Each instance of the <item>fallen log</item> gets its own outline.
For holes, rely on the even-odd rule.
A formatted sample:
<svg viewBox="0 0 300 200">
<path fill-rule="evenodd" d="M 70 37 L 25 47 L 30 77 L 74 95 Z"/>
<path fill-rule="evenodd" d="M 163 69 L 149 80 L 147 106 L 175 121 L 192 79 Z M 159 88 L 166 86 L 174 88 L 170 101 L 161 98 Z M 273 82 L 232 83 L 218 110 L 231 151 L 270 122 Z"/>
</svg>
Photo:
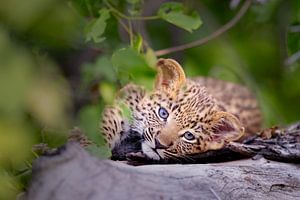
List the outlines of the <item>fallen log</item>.
<svg viewBox="0 0 300 200">
<path fill-rule="evenodd" d="M 33 174 L 31 184 L 23 198 L 26 200 L 66 200 L 70 199 L 74 200 L 125 199 L 194 199 L 201 200 L 214 199 L 218 200 L 237 199 L 282 199 L 289 200 L 300 199 L 300 165 L 269 161 L 263 158 L 256 160 L 248 159 L 229 162 L 210 164 L 189 164 L 153 165 L 131 166 L 122 162 L 107 160 L 100 160 L 92 156 L 77 144 L 73 143 L 69 143 L 63 148 L 61 148 L 50 155 L 42 156 L 35 161 L 33 165 Z"/>
</svg>

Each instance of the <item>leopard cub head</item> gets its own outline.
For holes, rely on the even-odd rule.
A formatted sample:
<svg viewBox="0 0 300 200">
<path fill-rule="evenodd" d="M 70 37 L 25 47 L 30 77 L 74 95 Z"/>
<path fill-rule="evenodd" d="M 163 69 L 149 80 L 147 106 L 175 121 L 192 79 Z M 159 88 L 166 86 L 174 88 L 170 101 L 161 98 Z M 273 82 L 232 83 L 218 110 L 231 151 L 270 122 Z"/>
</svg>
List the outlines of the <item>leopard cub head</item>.
<svg viewBox="0 0 300 200">
<path fill-rule="evenodd" d="M 149 92 L 145 92 L 141 87 L 131 84 L 126 86 L 120 91 L 118 96 L 122 96 L 123 102 L 130 108 L 130 120 L 126 120 L 120 109 L 115 107 L 106 109 L 104 113 L 105 119 L 102 126 L 103 131 L 111 147 L 115 146 L 117 140 L 122 139 L 122 133 L 129 129 L 141 135 L 142 139 L 141 147 L 144 154 L 155 160 L 168 159 L 187 158 L 191 155 L 205 152 L 209 150 L 216 150 L 222 148 L 227 142 L 238 140 L 244 133 L 244 129 L 238 119 L 232 114 L 225 111 L 223 107 L 218 105 L 217 101 L 207 92 L 205 87 L 196 82 L 186 79 L 185 74 L 181 66 L 175 61 L 171 59 L 160 59 L 157 64 L 157 76 L 155 82 L 153 91 Z"/>
<path fill-rule="evenodd" d="M 205 88 L 195 82 L 186 79 L 184 72 L 179 64 L 175 61 L 171 59 L 160 59 L 157 65 L 158 74 L 155 83 L 155 88 L 152 92 L 145 94 L 135 106 L 133 110 L 133 121 L 131 128 L 139 133 L 143 136 L 142 149 L 143 153 L 155 160 L 166 159 L 186 158 L 190 155 L 205 152 L 209 150 L 216 150 L 224 147 L 225 143 L 239 139 L 244 133 L 244 129 L 238 119 L 233 115 L 225 111 L 219 106 L 214 98 L 207 92 Z"/>
</svg>

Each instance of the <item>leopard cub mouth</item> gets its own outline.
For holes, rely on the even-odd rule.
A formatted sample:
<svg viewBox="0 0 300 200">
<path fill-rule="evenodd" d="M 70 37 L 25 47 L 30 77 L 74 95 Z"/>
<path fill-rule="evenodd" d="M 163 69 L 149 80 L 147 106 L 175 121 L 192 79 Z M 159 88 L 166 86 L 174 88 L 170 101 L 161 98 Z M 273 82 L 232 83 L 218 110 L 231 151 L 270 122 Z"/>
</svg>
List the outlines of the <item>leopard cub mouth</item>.
<svg viewBox="0 0 300 200">
<path fill-rule="evenodd" d="M 142 143 L 142 152 L 148 157 L 155 160 L 160 160 L 161 158 L 160 156 L 156 150 L 145 143 Z"/>
<path fill-rule="evenodd" d="M 123 133 L 119 143 L 115 144 L 117 145 L 112 149 L 112 154 L 111 159 L 114 160 L 126 160 L 126 155 L 130 154 L 131 153 L 136 153 L 140 152 L 146 156 L 148 158 L 154 160 L 161 160 L 163 159 L 163 155 L 161 150 L 156 148 L 148 141 L 143 137 L 143 135 L 138 132 L 133 130 L 129 130 L 129 131 Z"/>
</svg>

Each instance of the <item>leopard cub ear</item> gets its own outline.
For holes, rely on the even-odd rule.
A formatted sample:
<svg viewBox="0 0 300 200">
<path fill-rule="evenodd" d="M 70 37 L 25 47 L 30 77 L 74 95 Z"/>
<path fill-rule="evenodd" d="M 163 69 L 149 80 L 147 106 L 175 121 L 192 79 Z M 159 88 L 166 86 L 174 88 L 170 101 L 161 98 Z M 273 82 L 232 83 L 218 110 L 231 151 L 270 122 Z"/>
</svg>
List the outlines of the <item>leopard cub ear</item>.
<svg viewBox="0 0 300 200">
<path fill-rule="evenodd" d="M 158 70 L 155 82 L 155 90 L 161 91 L 172 97 L 176 95 L 178 90 L 184 85 L 185 85 L 186 79 L 185 74 L 180 64 L 174 60 L 172 59 L 159 59 L 157 63 L 157 70 Z"/>
<path fill-rule="evenodd" d="M 244 134 L 244 128 L 240 122 L 238 118 L 237 118 L 232 114 L 227 112 L 219 111 L 214 114 L 212 120 L 214 122 L 211 127 L 211 131 L 210 135 L 212 140 L 210 141 L 209 148 L 211 150 L 215 150 L 224 147 L 224 144 L 233 141 L 235 141 L 241 138 Z"/>
</svg>

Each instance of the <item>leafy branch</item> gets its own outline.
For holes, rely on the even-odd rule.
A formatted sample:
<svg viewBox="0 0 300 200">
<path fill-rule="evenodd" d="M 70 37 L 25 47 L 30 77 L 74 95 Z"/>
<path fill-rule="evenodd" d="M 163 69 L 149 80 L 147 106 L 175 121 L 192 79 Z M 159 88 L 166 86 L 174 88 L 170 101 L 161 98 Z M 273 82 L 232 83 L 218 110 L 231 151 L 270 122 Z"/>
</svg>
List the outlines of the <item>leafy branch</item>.
<svg viewBox="0 0 300 200">
<path fill-rule="evenodd" d="M 245 0 L 244 4 L 242 6 L 234 18 L 233 18 L 226 24 L 211 34 L 205 37 L 195 41 L 185 44 L 160 50 L 155 51 L 155 55 L 158 56 L 160 56 L 176 52 L 191 48 L 202 45 L 210 41 L 211 40 L 216 38 L 224 33 L 230 29 L 240 21 L 240 20 L 245 14 L 250 6 L 252 2 L 252 0 Z"/>
<path fill-rule="evenodd" d="M 89 20 L 89 21 L 85 29 L 86 41 L 91 41 L 95 43 L 103 42 L 106 38 L 104 37 L 107 26 L 110 26 L 110 20 L 114 20 L 125 30 L 128 35 L 129 39 L 128 47 L 119 49 L 113 49 L 113 53 L 110 55 L 103 55 L 100 57 L 106 57 L 105 62 L 100 65 L 111 65 L 119 78 L 119 83 L 122 85 L 130 81 L 137 80 L 137 78 L 132 79 L 131 74 L 137 74 L 142 69 L 149 69 L 155 65 L 158 56 L 160 56 L 202 45 L 224 33 L 237 24 L 251 6 L 252 0 L 245 0 L 239 11 L 237 13 L 229 22 L 209 35 L 205 37 L 190 43 L 155 51 L 153 51 L 146 41 L 144 41 L 141 34 L 132 27 L 135 20 L 155 20 L 159 19 L 176 26 L 191 33 L 201 27 L 202 21 L 199 15 L 195 10 L 186 7 L 183 3 L 175 2 L 167 2 L 160 5 L 155 15 L 151 16 L 141 16 L 142 5 L 143 1 L 137 0 L 127 0 L 125 6 L 127 7 L 127 11 L 123 12 L 124 4 L 118 2 L 114 4 L 108 0 L 103 0 L 101 6 L 95 9 L 89 9 L 89 11 L 94 10 L 98 10 L 98 15 L 94 13 L 88 16 L 97 16 Z M 151 78 L 153 74 L 149 71 L 147 75 L 143 73 L 139 74 L 141 81 Z M 134 13 L 129 7 L 137 8 Z M 148 83 L 140 83 L 144 85 Z"/>
<path fill-rule="evenodd" d="M 109 8 L 112 12 L 113 12 L 118 16 L 125 19 L 130 20 L 155 20 L 160 18 L 160 17 L 156 15 L 152 16 L 128 16 L 124 14 L 114 7 L 106 0 L 104 2 Z"/>
<path fill-rule="evenodd" d="M 111 4 L 108 0 L 104 0 L 104 6 L 99 11 L 99 17 L 91 20 L 87 25 L 85 31 L 86 37 L 86 41 L 92 41 L 96 43 L 102 42 L 105 38 L 103 37 L 107 22 L 112 15 L 124 29 L 128 33 L 130 40 L 130 46 L 133 47 L 135 35 L 136 37 L 140 33 L 134 33 L 132 27 L 132 21 L 139 20 L 154 20 L 161 19 L 168 22 L 189 32 L 197 29 L 201 26 L 202 22 L 197 12 L 187 12 L 187 10 L 182 3 L 175 2 L 171 2 L 163 3 L 158 10 L 156 15 L 152 16 L 138 16 L 140 15 L 129 16 L 123 13 L 115 6 Z M 134 1 L 136 5 L 140 1 Z"/>
</svg>

